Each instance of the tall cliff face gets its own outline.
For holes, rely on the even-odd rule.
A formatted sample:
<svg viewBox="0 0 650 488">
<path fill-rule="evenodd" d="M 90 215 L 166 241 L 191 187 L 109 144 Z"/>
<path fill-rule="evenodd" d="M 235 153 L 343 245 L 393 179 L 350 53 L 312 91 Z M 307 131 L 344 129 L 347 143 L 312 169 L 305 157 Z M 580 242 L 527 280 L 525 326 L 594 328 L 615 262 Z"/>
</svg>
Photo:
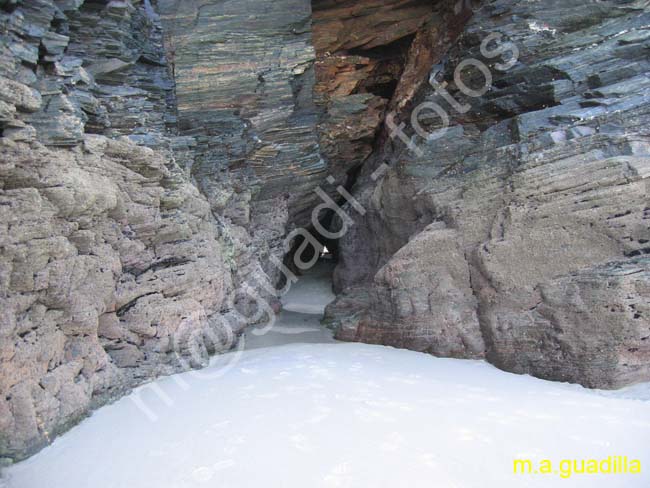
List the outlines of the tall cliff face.
<svg viewBox="0 0 650 488">
<path fill-rule="evenodd" d="M 510 371 L 607 388 L 650 379 L 650 247 L 649 211 L 650 141 L 648 137 L 650 11 L 640 3 L 624 2 L 499 1 L 485 3 L 474 15 L 457 44 L 436 64 L 430 79 L 447 90 L 435 92 L 433 83 L 418 92 L 414 106 L 428 107 L 421 117 L 422 129 L 436 138 L 428 142 L 405 128 L 406 133 L 419 148 L 409 148 L 398 136 L 376 152 L 353 191 L 368 213 L 355 216 L 355 226 L 342 240 L 335 284 L 343 293 L 327 313 L 340 338 L 409 348 L 443 356 L 482 358 Z M 473 65 L 454 78 L 455 69 L 466 59 L 480 60 L 489 70 L 491 90 L 467 96 L 484 86 L 485 76 Z M 502 49 L 506 59 L 495 55 L 495 39 L 481 46 L 490 33 L 518 48 Z M 369 175 L 386 161 L 391 167 L 378 183 Z M 444 133 L 441 117 L 434 112 L 434 103 L 449 115 L 450 126 Z M 413 122 L 405 116 L 395 124 Z"/>
<path fill-rule="evenodd" d="M 311 191 L 329 174 L 318 148 L 317 123 L 322 112 L 313 101 L 315 55 L 311 40 L 309 1 L 289 0 L 268 5 L 261 2 L 92 1 L 32 0 L 1 2 L 0 116 L 2 163 L 0 167 L 0 293 L 2 320 L 0 352 L 0 457 L 19 459 L 34 452 L 96 407 L 155 376 L 205 364 L 208 355 L 231 347 L 244 324 L 238 317 L 256 308 L 245 284 L 270 301 L 278 300 L 259 284 L 278 281 L 279 273 L 271 258 L 282 259 L 287 251 L 283 238 L 291 228 L 308 224 L 319 197 Z"/>
</svg>

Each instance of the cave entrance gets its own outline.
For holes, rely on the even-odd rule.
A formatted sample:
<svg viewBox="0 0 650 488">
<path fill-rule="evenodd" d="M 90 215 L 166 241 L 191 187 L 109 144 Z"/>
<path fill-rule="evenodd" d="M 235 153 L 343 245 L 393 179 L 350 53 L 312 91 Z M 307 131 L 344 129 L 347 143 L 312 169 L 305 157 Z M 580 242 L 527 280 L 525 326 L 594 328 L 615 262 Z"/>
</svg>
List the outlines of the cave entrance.
<svg viewBox="0 0 650 488">
<path fill-rule="evenodd" d="M 310 226 L 296 230 L 283 262 L 285 268 L 275 289 L 284 290 L 284 295 L 280 297 L 281 307 L 275 318 L 275 322 L 271 327 L 265 326 L 263 330 L 253 328 L 245 332 L 245 349 L 253 349 L 299 343 L 333 343 L 334 332 L 321 324 L 326 308 L 336 297 L 333 291 L 333 277 L 339 254 L 339 242 L 335 239 L 330 239 L 322 235 L 318 228 L 332 232 L 337 225 L 333 210 L 324 209 L 321 213 L 319 221 Z M 292 280 L 289 287 L 287 282 L 290 276 Z"/>
<path fill-rule="evenodd" d="M 328 246 L 324 246 L 323 250 L 321 251 L 320 256 L 319 258 L 323 260 L 329 260 L 333 259 L 333 255 L 332 254 L 327 247 Z"/>
<path fill-rule="evenodd" d="M 288 290 L 280 299 L 282 307 L 275 317 L 275 323 L 264 329 L 250 329 L 246 331 L 244 337 L 246 349 L 255 349 L 299 343 L 334 343 L 332 331 L 321 324 L 326 306 L 335 299 L 332 284 L 332 279 L 337 260 L 336 255 L 332 250 L 338 247 L 334 242 L 314 244 L 317 233 L 304 229 L 305 233 L 297 236 L 294 240 L 284 262 L 285 266 L 296 276 L 296 281 L 292 282 Z M 284 289 L 287 284 L 287 279 L 284 275 L 278 289 Z M 301 269 L 296 263 L 310 263 L 310 267 Z"/>
<path fill-rule="evenodd" d="M 386 114 L 404 89 L 402 79 L 408 66 L 415 70 L 416 53 L 412 49 L 417 37 L 427 31 L 429 21 L 435 17 L 435 5 L 430 0 L 390 1 L 379 7 L 373 2 L 355 1 L 312 0 L 312 41 L 316 52 L 314 102 L 320 109 L 319 139 L 321 155 L 328 165 L 326 192 L 343 209 L 346 203 L 334 189 L 340 186 L 351 192 L 367 161 L 375 154 Z M 332 292 L 334 269 L 339 261 L 340 247 L 338 240 L 325 238 L 315 227 L 327 229 L 332 236 L 339 223 L 335 211 L 327 210 L 317 217 L 319 221 L 295 235 L 282 264 L 297 277 L 283 298 L 277 324 L 263 337 L 255 336 L 255 330 L 248 335 L 248 346 L 253 348 L 297 342 L 320 342 L 332 340 L 331 333 L 319 325 L 326 305 L 336 298 Z M 279 278 L 278 289 L 285 289 L 288 277 L 283 273 Z"/>
</svg>

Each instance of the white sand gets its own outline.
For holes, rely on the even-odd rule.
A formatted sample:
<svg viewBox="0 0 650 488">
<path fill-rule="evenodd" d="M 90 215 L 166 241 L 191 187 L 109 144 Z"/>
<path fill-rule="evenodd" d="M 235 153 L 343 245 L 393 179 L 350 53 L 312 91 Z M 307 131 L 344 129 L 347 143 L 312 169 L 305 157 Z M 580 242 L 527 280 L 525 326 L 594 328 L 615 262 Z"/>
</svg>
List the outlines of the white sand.
<svg viewBox="0 0 650 488">
<path fill-rule="evenodd" d="M 32 458 L 8 469 L 0 483 L 3 488 L 306 488 L 329 487 L 366 488 L 517 488 L 521 487 L 648 488 L 650 484 L 650 385 L 640 385 L 618 392 L 599 392 L 502 372 L 484 362 L 433 358 L 424 354 L 378 346 L 332 343 L 331 334 L 317 325 L 326 297 L 316 279 L 309 290 L 289 295 L 286 308 L 304 310 L 299 302 L 305 298 L 311 310 L 321 306 L 317 315 L 285 311 L 272 334 L 249 338 L 246 351 L 216 357 L 208 369 L 161 379 L 100 410 Z M 602 459 L 614 454 L 642 460 L 643 475 L 574 475 L 569 481 L 554 475 L 513 475 L 513 459 Z"/>
<path fill-rule="evenodd" d="M 152 423 L 129 396 L 102 409 L 34 457 L 9 469 L 8 488 L 106 488 L 273 487 L 448 488 L 559 487 L 648 488 L 648 470 L 642 476 L 576 475 L 567 481 L 554 476 L 512 475 L 513 458 L 604 458 L 612 454 L 640 458 L 645 466 L 650 466 L 650 402 L 608 398 L 583 388 L 504 373 L 483 362 L 441 359 L 418 353 L 362 344 L 302 344 L 246 351 L 236 366 L 221 376 L 216 374 L 229 357 L 223 355 L 206 371 L 181 375 L 182 383 L 173 377 L 155 382 L 169 402 L 148 388 L 141 390 L 141 399 L 159 418 Z"/>
<path fill-rule="evenodd" d="M 252 328 L 246 332 L 244 338 L 246 350 L 296 343 L 334 343 L 333 332 L 321 326 L 320 322 L 325 308 L 335 297 L 331 288 L 331 274 L 333 270 L 333 264 L 325 262 L 319 262 L 316 266 L 300 277 L 298 282 L 293 285 L 282 299 L 283 309 L 279 316 L 275 325 L 263 335 L 258 335 L 259 330 Z"/>
</svg>

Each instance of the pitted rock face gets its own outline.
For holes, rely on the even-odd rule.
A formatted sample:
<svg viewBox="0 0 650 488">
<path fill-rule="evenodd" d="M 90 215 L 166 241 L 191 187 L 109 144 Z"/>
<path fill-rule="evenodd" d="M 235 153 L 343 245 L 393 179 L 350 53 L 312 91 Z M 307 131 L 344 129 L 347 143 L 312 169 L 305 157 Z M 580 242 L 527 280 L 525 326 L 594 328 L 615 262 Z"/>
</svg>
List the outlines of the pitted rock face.
<svg viewBox="0 0 650 488">
<path fill-rule="evenodd" d="M 174 135 L 173 85 L 164 56 L 161 27 L 144 6 L 125 2 L 62 2 L 40 1 L 3 5 L 3 62 L 0 67 L 0 98 L 2 137 L 0 141 L 0 336 L 0 457 L 19 459 L 35 451 L 85 416 L 90 409 L 113 399 L 153 377 L 204 363 L 208 354 L 226 346 L 213 339 L 226 333 L 219 320 L 237 277 L 228 258 L 243 246 L 233 241 L 229 224 L 216 222 L 206 198 L 190 182 L 183 168 L 190 157 L 187 139 Z"/>
<path fill-rule="evenodd" d="M 341 323 L 339 337 L 350 340 L 378 342 L 451 356 L 473 357 L 478 353 L 506 370 L 597 387 L 609 388 L 650 379 L 650 318 L 643 310 L 648 302 L 647 259 L 638 259 L 650 252 L 649 195 L 650 159 L 647 36 L 650 11 L 642 3 L 540 2 L 504 1 L 478 8 L 458 43 L 435 70 L 458 106 L 468 105 L 460 114 L 430 87 L 421 90 L 417 99 L 446 108 L 452 126 L 433 142 L 418 139 L 421 155 L 409 150 L 398 140 L 380 150 L 364 171 L 354 193 L 369 211 L 342 240 L 335 285 L 344 294 L 326 313 L 331 324 L 354 313 L 355 320 Z M 480 97 L 466 96 L 453 81 L 457 65 L 469 58 L 483 61 L 493 76 L 492 88 Z M 495 65 L 509 59 L 485 58 L 479 46 L 489 33 L 499 33 L 503 42 L 511 42 L 519 48 L 518 62 L 504 72 Z M 478 70 L 469 70 L 460 79 L 471 87 L 481 87 L 485 79 Z M 392 166 L 379 184 L 367 176 L 383 161 Z M 421 124 L 430 133 L 442 127 L 439 116 Z M 458 270 L 468 268 L 470 279 L 458 279 Z M 484 351 L 471 348 L 483 340 Z M 414 280 L 411 270 L 421 270 Z M 419 246 L 424 239 L 432 246 Z"/>
<path fill-rule="evenodd" d="M 229 270 L 224 262 L 224 244 L 212 220 L 209 205 L 176 168 L 167 169 L 171 156 L 129 143 L 86 134 L 84 146 L 72 150 L 50 149 L 22 143 L 3 142 L 0 150 L 4 163 L 0 170 L 3 186 L 0 197 L 2 312 L 3 319 L 0 388 L 4 408 L 8 413 L 0 447 L 2 454 L 19 457 L 34 450 L 87 412 L 91 405 L 111 399 L 152 376 L 179 370 L 179 350 L 171 344 L 177 334 L 207 334 L 213 325 L 210 317 L 220 311 L 232 286 Z"/>
</svg>

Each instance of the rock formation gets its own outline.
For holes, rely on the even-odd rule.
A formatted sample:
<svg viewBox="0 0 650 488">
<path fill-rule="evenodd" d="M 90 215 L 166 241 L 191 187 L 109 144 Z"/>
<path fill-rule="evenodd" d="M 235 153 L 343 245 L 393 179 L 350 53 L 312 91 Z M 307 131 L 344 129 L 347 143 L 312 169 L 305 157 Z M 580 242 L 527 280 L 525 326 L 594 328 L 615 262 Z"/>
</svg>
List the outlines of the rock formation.
<svg viewBox="0 0 650 488">
<path fill-rule="evenodd" d="M 163 53 L 160 25 L 145 6 L 122 2 L 41 1 L 2 2 L 2 28 L 0 176 L 0 368 L 0 456 L 19 458 L 29 454 L 82 417 L 92 408 L 159 374 L 168 374 L 180 369 L 179 357 L 201 358 L 183 349 L 191 344 L 213 352 L 221 345 L 202 340 L 216 326 L 212 318 L 221 311 L 233 283 L 228 258 L 233 246 L 215 220 L 206 199 L 190 183 L 171 150 L 183 142 L 168 131 L 172 118 L 173 86 Z M 184 336 L 185 344 L 171 343 Z"/>
<path fill-rule="evenodd" d="M 363 216 L 350 212 L 357 222 L 341 242 L 335 283 L 342 296 L 327 310 L 327 322 L 339 328 L 338 338 L 405 347 L 442 356 L 484 358 L 505 370 L 608 389 L 650 378 L 650 300 L 648 276 L 650 229 L 650 148 L 648 136 L 650 11 L 637 2 L 540 2 L 490 1 L 476 11 L 455 47 L 438 59 L 430 81 L 416 96 L 418 104 L 439 105 L 449 114 L 450 126 L 445 132 L 441 118 L 429 107 L 422 114 L 422 127 L 436 139 L 427 141 L 410 131 L 420 149 L 411 149 L 397 136 L 382 147 L 366 166 L 353 192 L 368 212 Z M 484 87 L 485 75 L 472 65 L 454 79 L 454 70 L 466 59 L 479 60 L 490 69 L 491 88 L 477 97 L 466 94 Z M 517 60 L 511 47 L 495 58 L 496 39 L 483 43 L 490 34 L 498 34 L 502 49 L 508 41 L 518 48 Z M 378 183 L 369 176 L 385 161 L 391 167 Z M 453 95 L 456 108 L 447 101 Z"/>
<path fill-rule="evenodd" d="M 231 348 L 245 323 L 235 318 L 257 310 L 256 295 L 278 304 L 268 286 L 283 282 L 277 264 L 295 251 L 284 239 L 293 229 L 311 225 L 324 191 L 342 204 L 348 199 L 336 187 L 348 189 L 363 208 L 345 207 L 354 223 L 333 250 L 339 260 L 334 282 L 338 296 L 325 315 L 340 339 L 392 345 L 449 357 L 483 358 L 508 371 L 608 388 L 650 379 L 650 204 L 648 199 L 650 90 L 650 11 L 643 1 L 535 0 L 454 1 L 448 0 L 227 0 L 0 0 L 0 155 L 0 458 L 20 459 L 32 454 L 95 408 L 158 375 L 204 365 L 209 355 Z M 472 63 L 454 77 L 457 66 L 467 59 L 479 60 L 489 69 L 490 89 L 475 96 L 487 76 Z M 334 232 L 344 224 L 336 215 L 324 211 L 317 217 Z M 450 127 L 445 130 L 433 106 L 448 112 Z M 413 132 L 414 121 L 434 137 L 426 141 Z"/>
<path fill-rule="evenodd" d="M 322 181 L 326 166 L 318 151 L 315 127 L 317 118 L 312 99 L 314 52 L 311 41 L 310 18 L 311 9 L 309 0 L 284 0 L 267 7 L 258 0 L 216 2 L 166 0 L 160 3 L 169 56 L 174 67 L 180 134 L 193 136 L 196 146 L 196 157 L 191 172 L 201 190 L 208 198 L 214 211 L 224 214 L 236 224 L 258 232 L 258 216 L 269 213 L 268 209 L 284 208 L 288 214 L 276 226 L 282 230 L 288 221 L 304 225 L 317 197 L 312 191 L 315 180 Z"/>
<path fill-rule="evenodd" d="M 424 82 L 436 56 L 440 56 L 455 40 L 472 11 L 464 5 L 457 9 L 455 2 L 447 1 L 433 2 L 429 0 L 351 1 L 313 0 L 313 34 L 316 53 L 316 84 L 314 90 L 317 105 L 323 108 L 319 125 L 321 152 L 337 182 L 351 186 L 360 168 L 373 153 L 387 110 L 402 110 L 414 95 L 417 88 Z"/>
<path fill-rule="evenodd" d="M 265 238 L 259 246 L 231 211 L 215 208 L 213 194 L 201 193 L 192 181 L 194 161 L 202 161 L 198 145 L 208 143 L 180 130 L 173 74 L 164 49 L 162 23 L 150 2 L 31 1 L 2 3 L 2 54 L 0 96 L 2 137 L 0 141 L 0 308 L 2 320 L 0 331 L 0 456 L 18 459 L 32 453 L 87 414 L 89 410 L 158 375 L 204 365 L 208 355 L 232 346 L 244 322 L 227 319 L 237 311 L 246 315 L 250 298 L 233 290 L 264 267 L 271 230 L 280 242 L 287 218 L 287 205 L 254 216 L 257 232 Z"/>
</svg>

